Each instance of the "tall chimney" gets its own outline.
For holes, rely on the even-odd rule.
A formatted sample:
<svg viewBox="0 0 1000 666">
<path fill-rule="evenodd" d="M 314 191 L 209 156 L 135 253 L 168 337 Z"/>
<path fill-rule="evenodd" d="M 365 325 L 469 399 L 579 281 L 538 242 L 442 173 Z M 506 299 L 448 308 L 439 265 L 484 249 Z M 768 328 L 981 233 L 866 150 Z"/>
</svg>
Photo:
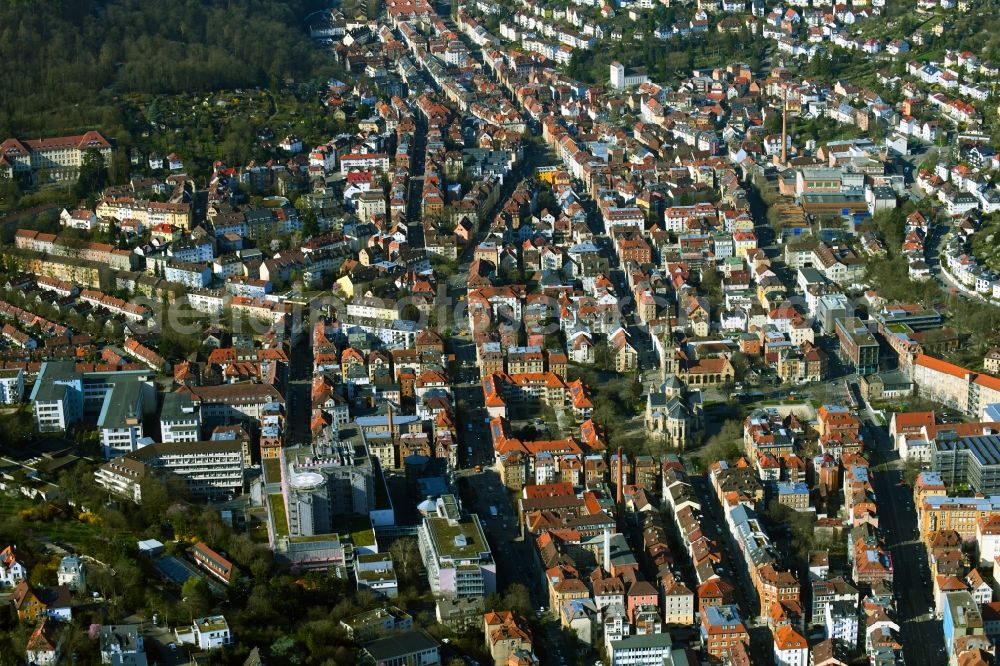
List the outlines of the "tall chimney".
<svg viewBox="0 0 1000 666">
<path fill-rule="evenodd" d="M 610 552 L 611 544 L 611 533 L 610 529 L 605 529 L 604 534 L 604 555 L 603 559 L 605 572 L 610 575 L 611 571 L 611 556 Z"/>
<path fill-rule="evenodd" d="M 618 447 L 618 471 L 617 494 L 617 505 L 620 507 L 623 503 L 623 482 L 624 478 L 623 467 L 623 451 L 622 447 Z"/>
<path fill-rule="evenodd" d="M 781 166 L 784 167 L 787 163 L 787 89 L 783 88 L 782 128 L 781 145 Z"/>
<path fill-rule="evenodd" d="M 393 408 L 392 403 L 387 401 L 388 411 L 387 410 L 388 418 L 388 429 L 390 437 L 390 441 L 395 441 L 394 429 L 393 412 Z"/>
</svg>

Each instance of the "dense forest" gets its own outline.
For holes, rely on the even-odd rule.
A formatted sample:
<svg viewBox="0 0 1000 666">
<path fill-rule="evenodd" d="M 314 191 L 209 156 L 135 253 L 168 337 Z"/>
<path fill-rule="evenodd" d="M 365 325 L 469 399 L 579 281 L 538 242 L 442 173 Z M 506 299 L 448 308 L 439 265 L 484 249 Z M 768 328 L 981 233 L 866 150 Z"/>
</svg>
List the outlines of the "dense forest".
<svg viewBox="0 0 1000 666">
<path fill-rule="evenodd" d="M 0 136 L 29 136 L 70 133 L 99 126 L 110 133 L 125 126 L 119 96 L 131 93 L 171 94 L 257 86 L 273 86 L 286 79 L 313 79 L 327 74 L 328 58 L 310 43 L 304 19 L 312 11 L 329 6 L 325 0 L 173 0 L 164 3 L 145 0 L 0 0 Z"/>
</svg>

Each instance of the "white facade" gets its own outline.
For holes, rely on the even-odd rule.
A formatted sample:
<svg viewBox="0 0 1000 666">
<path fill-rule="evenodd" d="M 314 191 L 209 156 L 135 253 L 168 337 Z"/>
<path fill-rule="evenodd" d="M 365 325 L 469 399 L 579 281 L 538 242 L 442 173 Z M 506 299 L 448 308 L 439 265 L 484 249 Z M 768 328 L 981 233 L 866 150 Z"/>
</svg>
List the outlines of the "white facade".
<svg viewBox="0 0 1000 666">
<path fill-rule="evenodd" d="M 188 264 L 179 264 L 177 265 L 169 264 L 165 267 L 164 276 L 167 281 L 173 282 L 194 288 L 204 288 L 211 284 L 212 276 L 212 270 L 207 266 L 195 266 Z"/>
<path fill-rule="evenodd" d="M 193 403 L 188 395 L 174 393 L 165 396 L 163 408 L 161 409 L 160 422 L 161 441 L 165 443 L 178 442 L 193 442 L 201 440 L 201 421 L 200 406 Z"/>
<path fill-rule="evenodd" d="M 194 636 L 194 644 L 203 650 L 212 650 L 221 648 L 232 643 L 232 639 L 228 625 L 223 615 L 200 618 L 196 618 L 192 624 L 192 632 Z"/>
<path fill-rule="evenodd" d="M 976 536 L 977 540 L 977 551 L 979 555 L 980 566 L 987 567 L 991 567 L 998 557 L 1000 557 L 1000 533 L 991 533 L 993 530 L 988 530 L 984 533 L 982 523 L 977 528 Z"/>
<path fill-rule="evenodd" d="M 673 650 L 672 640 L 669 633 L 630 636 L 618 641 L 611 642 L 609 655 L 611 666 L 661 666 L 671 657 Z"/>
<path fill-rule="evenodd" d="M 0 586 L 7 588 L 12 588 L 27 577 L 27 571 L 23 564 L 17 561 L 10 550 L 5 550 L 0 556 Z"/>
<path fill-rule="evenodd" d="M 21 368 L 9 370 L 0 370 L 0 403 L 7 404 L 15 404 L 19 403 L 23 400 L 24 390 L 24 374 Z"/>
<path fill-rule="evenodd" d="M 222 314 L 224 310 L 226 299 L 225 293 L 220 290 L 213 290 L 193 289 L 187 293 L 188 302 L 192 309 L 209 314 Z"/>
<path fill-rule="evenodd" d="M 86 592 L 86 578 L 84 569 L 81 560 L 73 556 L 66 556 L 61 561 L 57 573 L 57 581 L 59 585 L 64 585 L 74 592 Z"/>
</svg>

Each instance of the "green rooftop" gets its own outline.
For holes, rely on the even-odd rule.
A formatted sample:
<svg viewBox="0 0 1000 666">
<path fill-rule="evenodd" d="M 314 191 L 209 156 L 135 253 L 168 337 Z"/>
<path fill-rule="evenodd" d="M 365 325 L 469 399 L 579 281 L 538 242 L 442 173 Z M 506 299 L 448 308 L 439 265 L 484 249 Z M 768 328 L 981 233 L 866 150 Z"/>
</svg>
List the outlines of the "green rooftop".
<svg viewBox="0 0 1000 666">
<path fill-rule="evenodd" d="M 352 519 L 350 526 L 350 534 L 352 542 L 355 547 L 370 547 L 375 545 L 375 540 L 374 531 L 370 519 L 365 516 L 357 516 Z"/>
<path fill-rule="evenodd" d="M 435 544 L 435 549 L 440 557 L 456 559 L 477 558 L 482 553 L 490 551 L 480 525 L 475 517 L 468 516 L 458 521 L 454 521 L 441 517 L 430 517 L 425 520 Z"/>
<path fill-rule="evenodd" d="M 333 534 L 321 534 L 323 535 L 295 536 L 289 537 L 289 540 L 293 543 L 304 543 L 333 542 L 339 542 L 339 535 Z"/>
<path fill-rule="evenodd" d="M 282 463 L 280 459 L 266 459 L 262 461 L 262 466 L 264 474 L 264 481 L 267 483 L 279 483 L 281 480 L 281 465 Z"/>
<path fill-rule="evenodd" d="M 283 537 L 288 536 L 288 523 L 286 510 L 283 495 L 280 493 L 269 494 L 269 501 L 271 506 L 274 523 L 273 527 L 275 535 L 279 537 Z"/>
</svg>

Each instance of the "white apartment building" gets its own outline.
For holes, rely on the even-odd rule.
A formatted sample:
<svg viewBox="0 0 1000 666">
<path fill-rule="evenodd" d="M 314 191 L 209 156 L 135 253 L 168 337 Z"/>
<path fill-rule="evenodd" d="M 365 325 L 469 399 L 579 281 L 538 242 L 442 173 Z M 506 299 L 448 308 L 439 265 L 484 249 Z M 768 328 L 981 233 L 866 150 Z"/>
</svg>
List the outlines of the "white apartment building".
<svg viewBox="0 0 1000 666">
<path fill-rule="evenodd" d="M 6 369 L 0 370 L 0 403 L 7 404 L 15 404 L 19 403 L 23 400 L 24 392 L 24 373 L 22 369 L 18 368 L 16 369 Z"/>
<path fill-rule="evenodd" d="M 201 421 L 200 406 L 194 404 L 190 394 L 184 393 L 169 393 L 164 396 L 163 404 L 160 414 L 160 429 L 162 443 L 183 442 L 193 442 L 201 440 Z"/>
<path fill-rule="evenodd" d="M 348 317 L 356 317 L 364 319 L 375 319 L 389 321 L 399 319 L 400 315 L 399 311 L 395 302 L 372 297 L 361 297 L 355 299 L 353 302 L 347 305 L 347 313 Z"/>
<path fill-rule="evenodd" d="M 212 279 L 212 270 L 208 265 L 195 263 L 183 262 L 172 263 L 165 265 L 164 277 L 168 281 L 173 282 L 193 288 L 204 288 L 210 286 Z"/>
<path fill-rule="evenodd" d="M 187 297 L 188 302 L 192 309 L 205 313 L 221 315 L 224 311 L 226 300 L 226 294 L 222 290 L 218 290 L 197 288 L 193 288 L 188 291 Z"/>
<path fill-rule="evenodd" d="M 111 492 L 141 503 L 141 483 L 143 478 L 154 470 L 160 470 L 184 479 L 189 495 L 199 498 L 217 498 L 232 493 L 242 493 L 244 482 L 244 441 L 202 441 L 195 442 L 156 443 L 141 447 L 136 451 L 114 459 L 101 466 L 95 473 L 96 483 Z"/>
<path fill-rule="evenodd" d="M 203 650 L 212 650 L 221 648 L 232 643 L 232 638 L 228 624 L 223 615 L 195 618 L 192 624 L 192 631 L 194 645 Z"/>
</svg>

